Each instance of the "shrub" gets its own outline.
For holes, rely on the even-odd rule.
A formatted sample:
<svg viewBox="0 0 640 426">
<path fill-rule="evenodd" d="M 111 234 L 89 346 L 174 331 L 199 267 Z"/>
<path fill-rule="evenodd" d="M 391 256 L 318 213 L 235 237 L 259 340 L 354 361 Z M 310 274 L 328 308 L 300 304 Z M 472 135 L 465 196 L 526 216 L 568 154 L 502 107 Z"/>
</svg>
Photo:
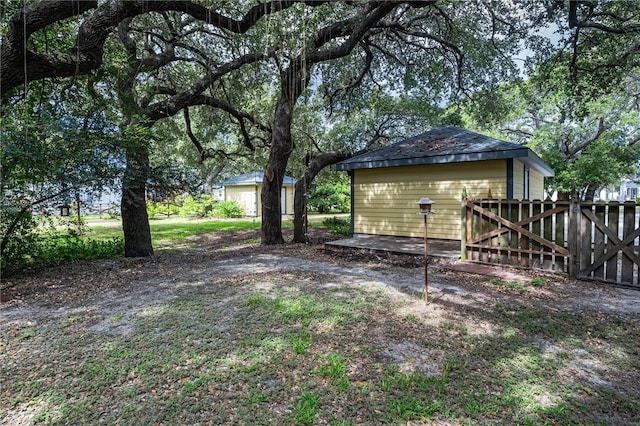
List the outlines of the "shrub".
<svg viewBox="0 0 640 426">
<path fill-rule="evenodd" d="M 103 212 L 102 219 L 110 220 L 108 219 L 121 219 L 121 214 L 119 211 L 115 210 L 111 210 L 104 213 Z"/>
<path fill-rule="evenodd" d="M 187 195 L 181 199 L 181 205 L 179 208 L 179 215 L 183 217 L 199 216 L 203 216 L 203 213 L 201 203 L 198 202 L 198 200 L 190 195 Z"/>
<path fill-rule="evenodd" d="M 235 201 L 221 201 L 213 205 L 213 208 L 208 216 L 220 218 L 239 218 L 245 216 L 245 212 L 243 208 Z"/>
<path fill-rule="evenodd" d="M 151 200 L 147 200 L 147 212 L 150 219 L 157 215 L 166 215 L 164 216 L 178 215 L 180 208 L 180 206 L 174 203 L 169 202 L 167 206 L 167 202 L 156 202 Z"/>
<path fill-rule="evenodd" d="M 351 235 L 351 230 L 350 221 L 343 219 L 339 218 L 335 217 L 329 218 L 325 218 L 322 223 L 326 227 L 327 227 L 330 233 L 336 235 Z"/>
<path fill-rule="evenodd" d="M 318 186 L 315 190 L 310 193 L 308 202 L 309 208 L 322 214 L 334 211 L 345 213 L 350 211 L 350 189 L 348 184 L 340 183 L 328 184 Z"/>
<path fill-rule="evenodd" d="M 0 216 L 1 220 L 0 225 L 0 229 L 2 238 L 6 238 L 6 244 L 0 255 L 0 267 L 4 275 L 10 269 L 19 268 L 29 261 L 30 253 L 37 251 L 38 243 L 37 222 L 28 211 L 18 217 L 19 210 L 2 209 Z M 19 219 L 13 231 L 10 235 L 7 234 L 9 226 L 15 219 Z"/>
<path fill-rule="evenodd" d="M 37 268 L 56 265 L 77 260 L 89 260 L 124 255 L 124 242 L 123 237 L 115 237 L 109 240 L 84 239 L 77 230 L 70 228 L 62 231 L 54 227 L 46 229 L 39 229 L 30 233 L 29 244 L 3 252 L 1 258 L 3 275 L 9 275 L 32 268 Z"/>
<path fill-rule="evenodd" d="M 192 197 L 190 194 L 181 199 L 181 206 L 179 210 L 180 216 L 187 217 L 205 217 L 213 208 L 213 197 L 208 195 L 201 195 L 198 197 Z"/>
</svg>

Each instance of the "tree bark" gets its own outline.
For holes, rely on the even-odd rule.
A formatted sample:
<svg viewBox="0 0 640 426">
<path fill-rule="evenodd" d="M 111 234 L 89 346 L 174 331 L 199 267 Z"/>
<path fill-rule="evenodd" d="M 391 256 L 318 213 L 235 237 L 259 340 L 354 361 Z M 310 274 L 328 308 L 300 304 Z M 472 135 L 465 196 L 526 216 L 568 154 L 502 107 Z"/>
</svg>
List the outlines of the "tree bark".
<svg viewBox="0 0 640 426">
<path fill-rule="evenodd" d="M 586 188 L 584 194 L 584 201 L 591 202 L 593 203 L 596 190 L 599 189 L 599 185 L 595 184 L 588 184 Z"/>
<path fill-rule="evenodd" d="M 271 143 L 270 156 L 263 181 L 262 196 L 262 229 L 261 244 L 265 245 L 284 244 L 281 226 L 282 219 L 281 212 L 281 190 L 287 164 L 293 148 L 291 132 L 292 114 L 292 106 L 285 90 L 283 91 L 276 107 L 275 114 L 275 119 Z"/>
<path fill-rule="evenodd" d="M 326 153 L 317 153 L 313 154 L 302 178 L 297 181 L 295 186 L 294 201 L 294 232 L 293 241 L 299 243 L 307 243 L 308 239 L 305 227 L 306 210 L 307 200 L 307 189 L 319 172 L 326 167 L 347 159 L 353 155 L 352 152 L 346 149 L 339 150 Z"/>
<path fill-rule="evenodd" d="M 348 56 L 370 28 L 382 19 L 395 8 L 397 4 L 384 2 L 371 5 L 363 18 L 356 18 L 325 27 L 318 32 L 310 45 L 310 50 L 303 52 L 291 62 L 287 69 L 280 74 L 281 92 L 275 110 L 274 125 L 271 142 L 270 154 L 263 182 L 262 197 L 262 233 L 261 244 L 267 245 L 284 243 L 281 227 L 280 193 L 287 164 L 293 148 L 291 129 L 293 109 L 299 97 L 308 86 L 311 70 L 314 64 Z M 349 36 L 345 42 L 327 49 L 321 49 L 324 45 L 337 37 Z"/>
<path fill-rule="evenodd" d="M 125 257 L 148 257 L 153 255 L 149 222 L 146 206 L 146 182 L 149 176 L 149 158 L 148 147 L 143 140 L 136 144 L 130 144 L 126 149 L 126 167 L 122 189 L 121 209 L 125 247 Z"/>
</svg>

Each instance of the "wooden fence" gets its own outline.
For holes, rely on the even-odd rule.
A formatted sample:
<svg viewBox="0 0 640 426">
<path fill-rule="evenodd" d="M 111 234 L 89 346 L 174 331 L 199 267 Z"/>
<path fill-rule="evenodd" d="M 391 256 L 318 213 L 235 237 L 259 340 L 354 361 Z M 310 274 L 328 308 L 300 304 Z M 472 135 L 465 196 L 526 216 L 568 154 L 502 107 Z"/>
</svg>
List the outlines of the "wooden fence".
<svg viewBox="0 0 640 426">
<path fill-rule="evenodd" d="M 633 202 L 601 202 L 595 203 L 560 201 L 480 200 L 467 200 L 462 207 L 462 223 L 463 259 L 482 263 L 499 264 L 566 273 L 570 276 L 630 286 L 640 288 L 639 268 L 640 228 L 637 221 L 640 216 L 640 205 Z"/>
</svg>

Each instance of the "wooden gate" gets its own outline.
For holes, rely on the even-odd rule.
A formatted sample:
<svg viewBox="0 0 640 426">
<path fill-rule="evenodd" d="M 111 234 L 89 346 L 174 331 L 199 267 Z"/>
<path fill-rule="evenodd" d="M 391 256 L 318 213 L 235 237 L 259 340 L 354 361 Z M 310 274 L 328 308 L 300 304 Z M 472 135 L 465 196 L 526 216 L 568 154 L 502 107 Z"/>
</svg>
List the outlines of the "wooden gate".
<svg viewBox="0 0 640 426">
<path fill-rule="evenodd" d="M 640 288 L 638 274 L 638 269 L 640 262 L 638 255 L 638 239 L 640 232 L 638 225 L 638 205 L 634 202 L 626 202 L 622 204 L 617 202 L 607 203 L 580 203 L 580 214 L 579 227 L 576 233 L 578 241 L 577 260 L 579 264 L 577 277 L 583 279 L 590 279 L 632 286 Z"/>
<path fill-rule="evenodd" d="M 580 203 L 565 201 L 473 200 L 468 200 L 463 206 L 462 219 L 463 259 L 481 263 L 498 264 L 560 272 L 575 277 L 632 286 L 640 289 L 638 270 L 640 266 L 639 248 L 640 230 L 638 223 L 638 205 L 632 201 L 622 204 L 616 202 Z"/>
</svg>

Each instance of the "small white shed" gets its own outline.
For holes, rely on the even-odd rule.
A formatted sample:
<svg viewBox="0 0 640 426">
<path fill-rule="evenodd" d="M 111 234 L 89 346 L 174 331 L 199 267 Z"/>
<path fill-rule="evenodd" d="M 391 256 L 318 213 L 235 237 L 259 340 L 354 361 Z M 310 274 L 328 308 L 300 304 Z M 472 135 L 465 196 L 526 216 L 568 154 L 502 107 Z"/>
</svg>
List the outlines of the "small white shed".
<svg viewBox="0 0 640 426">
<path fill-rule="evenodd" d="M 245 211 L 246 216 L 255 217 L 261 216 L 261 196 L 264 171 L 254 171 L 227 180 L 220 183 L 223 188 L 224 197 L 224 201 L 237 201 Z M 281 195 L 281 210 L 283 215 L 293 214 L 294 206 L 294 189 L 296 180 L 288 176 L 284 176 L 283 185 Z"/>
</svg>

